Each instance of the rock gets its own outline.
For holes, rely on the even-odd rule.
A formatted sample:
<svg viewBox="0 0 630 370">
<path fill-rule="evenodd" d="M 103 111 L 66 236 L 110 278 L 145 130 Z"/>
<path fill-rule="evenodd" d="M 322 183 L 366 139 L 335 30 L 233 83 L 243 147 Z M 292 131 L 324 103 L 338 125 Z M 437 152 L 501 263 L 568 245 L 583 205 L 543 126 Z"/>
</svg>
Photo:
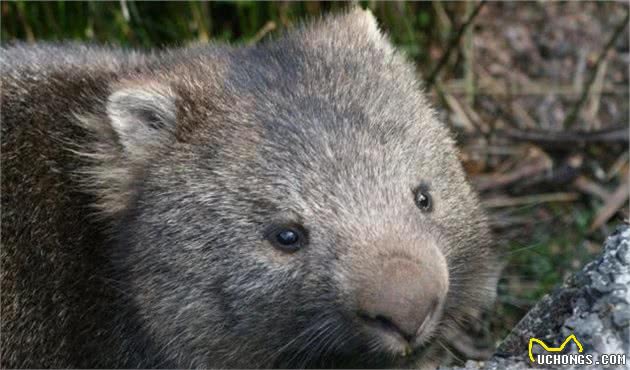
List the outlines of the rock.
<svg viewBox="0 0 630 370">
<path fill-rule="evenodd" d="M 571 277 L 561 286 L 541 299 L 512 330 L 499 346 L 490 360 L 483 362 L 468 361 L 463 368 L 442 367 L 441 370 L 470 369 L 490 370 L 501 369 L 512 370 L 542 367 L 529 361 L 528 349 L 529 339 L 533 337 L 541 340 L 551 347 L 558 347 L 573 333 L 583 347 L 583 354 L 592 354 L 594 361 L 598 361 L 601 354 L 626 354 L 626 365 L 608 367 L 600 365 L 584 366 L 566 366 L 562 369 L 630 369 L 630 226 L 622 225 L 605 241 L 603 253 L 597 258 Z M 562 353 L 577 353 L 577 347 L 574 342 L 570 342 Z M 533 345 L 533 353 L 546 352 L 538 345 Z"/>
</svg>

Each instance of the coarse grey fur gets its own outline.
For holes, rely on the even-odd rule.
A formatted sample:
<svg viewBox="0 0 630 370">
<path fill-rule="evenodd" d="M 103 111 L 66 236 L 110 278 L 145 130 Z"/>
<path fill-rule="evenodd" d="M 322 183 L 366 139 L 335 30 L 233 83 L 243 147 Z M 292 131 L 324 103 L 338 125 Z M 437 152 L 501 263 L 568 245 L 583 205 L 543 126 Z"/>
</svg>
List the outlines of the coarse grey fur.
<svg viewBox="0 0 630 370">
<path fill-rule="evenodd" d="M 379 31 L 371 13 L 356 9 L 297 28 L 274 40 L 250 47 L 200 46 L 147 53 L 72 44 L 4 47 L 0 58 L 2 125 L 1 367 L 238 367 L 429 366 L 439 361 L 439 341 L 444 332 L 473 317 L 493 300 L 499 264 L 478 199 L 465 179 L 452 138 L 421 93 L 414 70 Z M 422 345 L 411 357 L 393 355 L 356 320 L 357 282 L 381 269 L 381 259 L 392 255 L 433 266 L 446 263 L 449 292 Z M 308 232 L 308 245 L 293 254 L 274 249 L 264 238 L 270 224 L 302 223 Z M 432 213 L 422 213 L 414 203 L 413 191 L 420 186 L 432 193 Z M 428 287 L 436 283 L 428 276 L 420 282 Z"/>
</svg>

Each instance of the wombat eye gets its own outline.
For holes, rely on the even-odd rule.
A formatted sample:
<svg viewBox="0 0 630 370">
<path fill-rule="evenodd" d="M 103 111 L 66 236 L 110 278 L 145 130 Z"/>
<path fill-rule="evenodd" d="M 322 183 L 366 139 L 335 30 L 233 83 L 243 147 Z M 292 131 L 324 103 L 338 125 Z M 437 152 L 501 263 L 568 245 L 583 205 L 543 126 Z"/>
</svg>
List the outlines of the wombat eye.
<svg viewBox="0 0 630 370">
<path fill-rule="evenodd" d="M 277 226 L 270 229 L 266 234 L 266 239 L 276 248 L 285 252 L 294 252 L 303 247 L 306 243 L 306 234 L 301 226 L 295 225 L 291 225 L 289 226 Z"/>
<path fill-rule="evenodd" d="M 428 191 L 424 189 L 417 189 L 414 194 L 414 200 L 417 207 L 421 210 L 425 212 L 427 212 L 431 211 L 432 207 L 432 200 L 430 195 Z"/>
</svg>

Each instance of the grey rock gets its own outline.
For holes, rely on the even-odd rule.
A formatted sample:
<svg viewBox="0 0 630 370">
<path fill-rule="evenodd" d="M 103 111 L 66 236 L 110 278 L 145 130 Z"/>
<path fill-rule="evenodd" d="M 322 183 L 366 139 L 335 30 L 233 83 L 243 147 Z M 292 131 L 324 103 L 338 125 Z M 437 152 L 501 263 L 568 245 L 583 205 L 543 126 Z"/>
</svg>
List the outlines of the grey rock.
<svg viewBox="0 0 630 370">
<path fill-rule="evenodd" d="M 596 364 L 588 366 L 565 366 L 561 369 L 630 369 L 630 226 L 622 225 L 606 240 L 602 254 L 570 278 L 561 286 L 541 299 L 512 330 L 499 346 L 490 360 L 483 362 L 468 361 L 463 368 L 440 367 L 441 370 L 470 369 L 496 370 L 500 369 L 513 370 L 542 367 L 531 363 L 528 357 L 528 343 L 530 338 L 534 337 L 542 340 L 550 346 L 558 347 L 569 335 L 574 334 L 583 346 L 583 353 L 592 355 L 597 362 L 602 354 L 624 354 L 626 358 L 626 365 L 607 367 Z M 574 342 L 565 348 L 566 353 L 573 353 L 578 350 Z M 545 352 L 536 344 L 533 348 L 534 353 Z"/>
</svg>

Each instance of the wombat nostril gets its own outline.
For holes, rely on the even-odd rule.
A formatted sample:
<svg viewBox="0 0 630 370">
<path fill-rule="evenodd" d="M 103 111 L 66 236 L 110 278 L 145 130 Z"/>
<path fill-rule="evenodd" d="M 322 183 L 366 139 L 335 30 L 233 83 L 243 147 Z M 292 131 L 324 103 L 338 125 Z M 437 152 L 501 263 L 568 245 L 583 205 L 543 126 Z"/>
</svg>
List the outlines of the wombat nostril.
<svg viewBox="0 0 630 370">
<path fill-rule="evenodd" d="M 412 342 L 415 336 L 415 335 L 407 333 L 403 330 L 390 319 L 382 315 L 377 315 L 373 316 L 363 312 L 358 313 L 359 318 L 369 326 L 375 328 L 379 330 L 386 331 L 392 333 L 398 334 L 408 342 Z"/>
</svg>

